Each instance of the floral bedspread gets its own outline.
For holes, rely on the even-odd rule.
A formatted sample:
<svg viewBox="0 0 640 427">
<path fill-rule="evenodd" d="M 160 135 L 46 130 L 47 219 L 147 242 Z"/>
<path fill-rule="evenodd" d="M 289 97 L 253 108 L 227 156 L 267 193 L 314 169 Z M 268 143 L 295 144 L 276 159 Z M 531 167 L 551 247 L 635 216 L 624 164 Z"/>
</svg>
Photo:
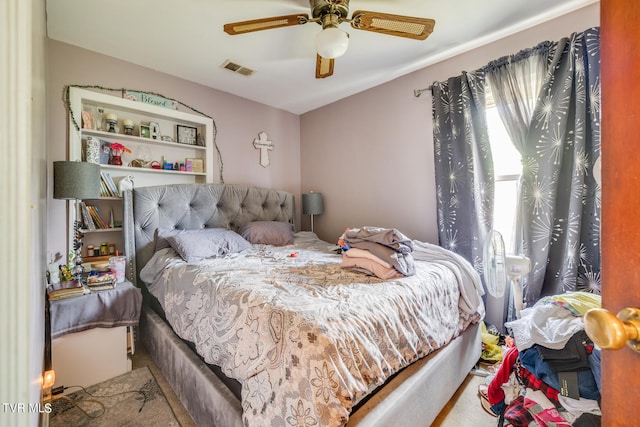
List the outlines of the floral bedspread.
<svg viewBox="0 0 640 427">
<path fill-rule="evenodd" d="M 147 282 L 150 291 L 162 304 L 169 322 L 180 337 L 194 343 L 197 351 L 209 363 L 219 365 L 225 374 L 242 382 L 243 421 L 246 426 L 341 426 L 346 424 L 353 405 L 397 371 L 444 345 L 463 331 L 469 323 L 478 321 L 482 314 L 459 310 L 460 286 L 473 293 L 480 283 L 460 283 L 460 275 L 446 255 L 446 262 L 417 260 L 415 275 L 387 281 L 340 268 L 340 256 L 329 250 L 327 242 L 296 239 L 296 244 L 283 247 L 255 245 L 253 249 L 188 265 L 170 248 L 158 251 L 143 270 L 141 278 Z"/>
</svg>

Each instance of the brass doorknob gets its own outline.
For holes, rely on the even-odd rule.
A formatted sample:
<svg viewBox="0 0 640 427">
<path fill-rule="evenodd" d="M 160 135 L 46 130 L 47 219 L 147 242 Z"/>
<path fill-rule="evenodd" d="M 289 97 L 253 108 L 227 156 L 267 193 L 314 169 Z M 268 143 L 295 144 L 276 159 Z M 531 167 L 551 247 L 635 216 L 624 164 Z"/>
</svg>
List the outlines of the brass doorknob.
<svg viewBox="0 0 640 427">
<path fill-rule="evenodd" d="M 617 350 L 623 348 L 626 342 L 635 352 L 640 352 L 640 309 L 636 308 L 626 308 L 622 310 L 615 316 L 606 309 L 598 308 L 588 310 L 584 316 L 585 330 L 588 336 L 601 348 Z"/>
</svg>

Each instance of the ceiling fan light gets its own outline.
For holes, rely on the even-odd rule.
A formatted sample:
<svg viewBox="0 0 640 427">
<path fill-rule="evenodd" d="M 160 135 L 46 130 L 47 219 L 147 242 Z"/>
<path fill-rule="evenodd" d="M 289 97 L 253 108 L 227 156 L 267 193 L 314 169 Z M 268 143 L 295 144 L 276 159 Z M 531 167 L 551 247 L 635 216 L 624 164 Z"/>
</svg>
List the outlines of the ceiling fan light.
<svg viewBox="0 0 640 427">
<path fill-rule="evenodd" d="M 347 50 L 349 42 L 349 34 L 335 27 L 330 27 L 324 29 L 318 33 L 315 39 L 316 51 L 321 57 L 329 59 L 337 58 L 343 55 Z"/>
</svg>

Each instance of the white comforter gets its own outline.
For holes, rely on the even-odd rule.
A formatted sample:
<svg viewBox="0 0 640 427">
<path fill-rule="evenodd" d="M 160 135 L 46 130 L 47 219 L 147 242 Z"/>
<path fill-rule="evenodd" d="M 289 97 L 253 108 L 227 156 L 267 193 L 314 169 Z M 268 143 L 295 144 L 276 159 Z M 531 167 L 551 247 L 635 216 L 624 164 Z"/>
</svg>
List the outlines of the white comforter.
<svg viewBox="0 0 640 427">
<path fill-rule="evenodd" d="M 253 249 L 193 264 L 184 263 L 171 248 L 159 251 L 145 267 L 140 276 L 163 306 L 169 322 L 180 337 L 193 343 L 206 362 L 219 365 L 226 374 L 242 382 L 243 419 L 246 426 L 341 426 L 346 423 L 353 405 L 399 370 L 447 343 L 483 315 L 479 277 L 469 265 L 440 247 L 417 242 L 416 275 L 387 281 L 340 268 L 340 256 L 328 250 L 329 243 L 311 239 L 309 233 L 297 233 L 295 245 L 280 247 L 257 245 Z"/>
</svg>

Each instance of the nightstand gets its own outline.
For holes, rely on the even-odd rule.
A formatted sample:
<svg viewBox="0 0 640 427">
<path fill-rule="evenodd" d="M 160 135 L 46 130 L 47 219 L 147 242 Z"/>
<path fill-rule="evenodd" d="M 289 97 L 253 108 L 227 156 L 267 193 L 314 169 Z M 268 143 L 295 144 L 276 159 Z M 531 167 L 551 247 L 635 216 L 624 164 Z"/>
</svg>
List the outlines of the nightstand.
<svg viewBox="0 0 640 427">
<path fill-rule="evenodd" d="M 79 385 L 85 387 L 125 373 L 131 370 L 131 362 L 128 356 L 135 351 L 133 332 L 139 321 L 142 299 L 141 291 L 129 282 L 117 283 L 116 288 L 110 290 L 94 291 L 87 295 L 50 302 L 52 367 L 57 375 L 54 387 Z M 69 392 L 78 391 L 72 388 Z"/>
</svg>

